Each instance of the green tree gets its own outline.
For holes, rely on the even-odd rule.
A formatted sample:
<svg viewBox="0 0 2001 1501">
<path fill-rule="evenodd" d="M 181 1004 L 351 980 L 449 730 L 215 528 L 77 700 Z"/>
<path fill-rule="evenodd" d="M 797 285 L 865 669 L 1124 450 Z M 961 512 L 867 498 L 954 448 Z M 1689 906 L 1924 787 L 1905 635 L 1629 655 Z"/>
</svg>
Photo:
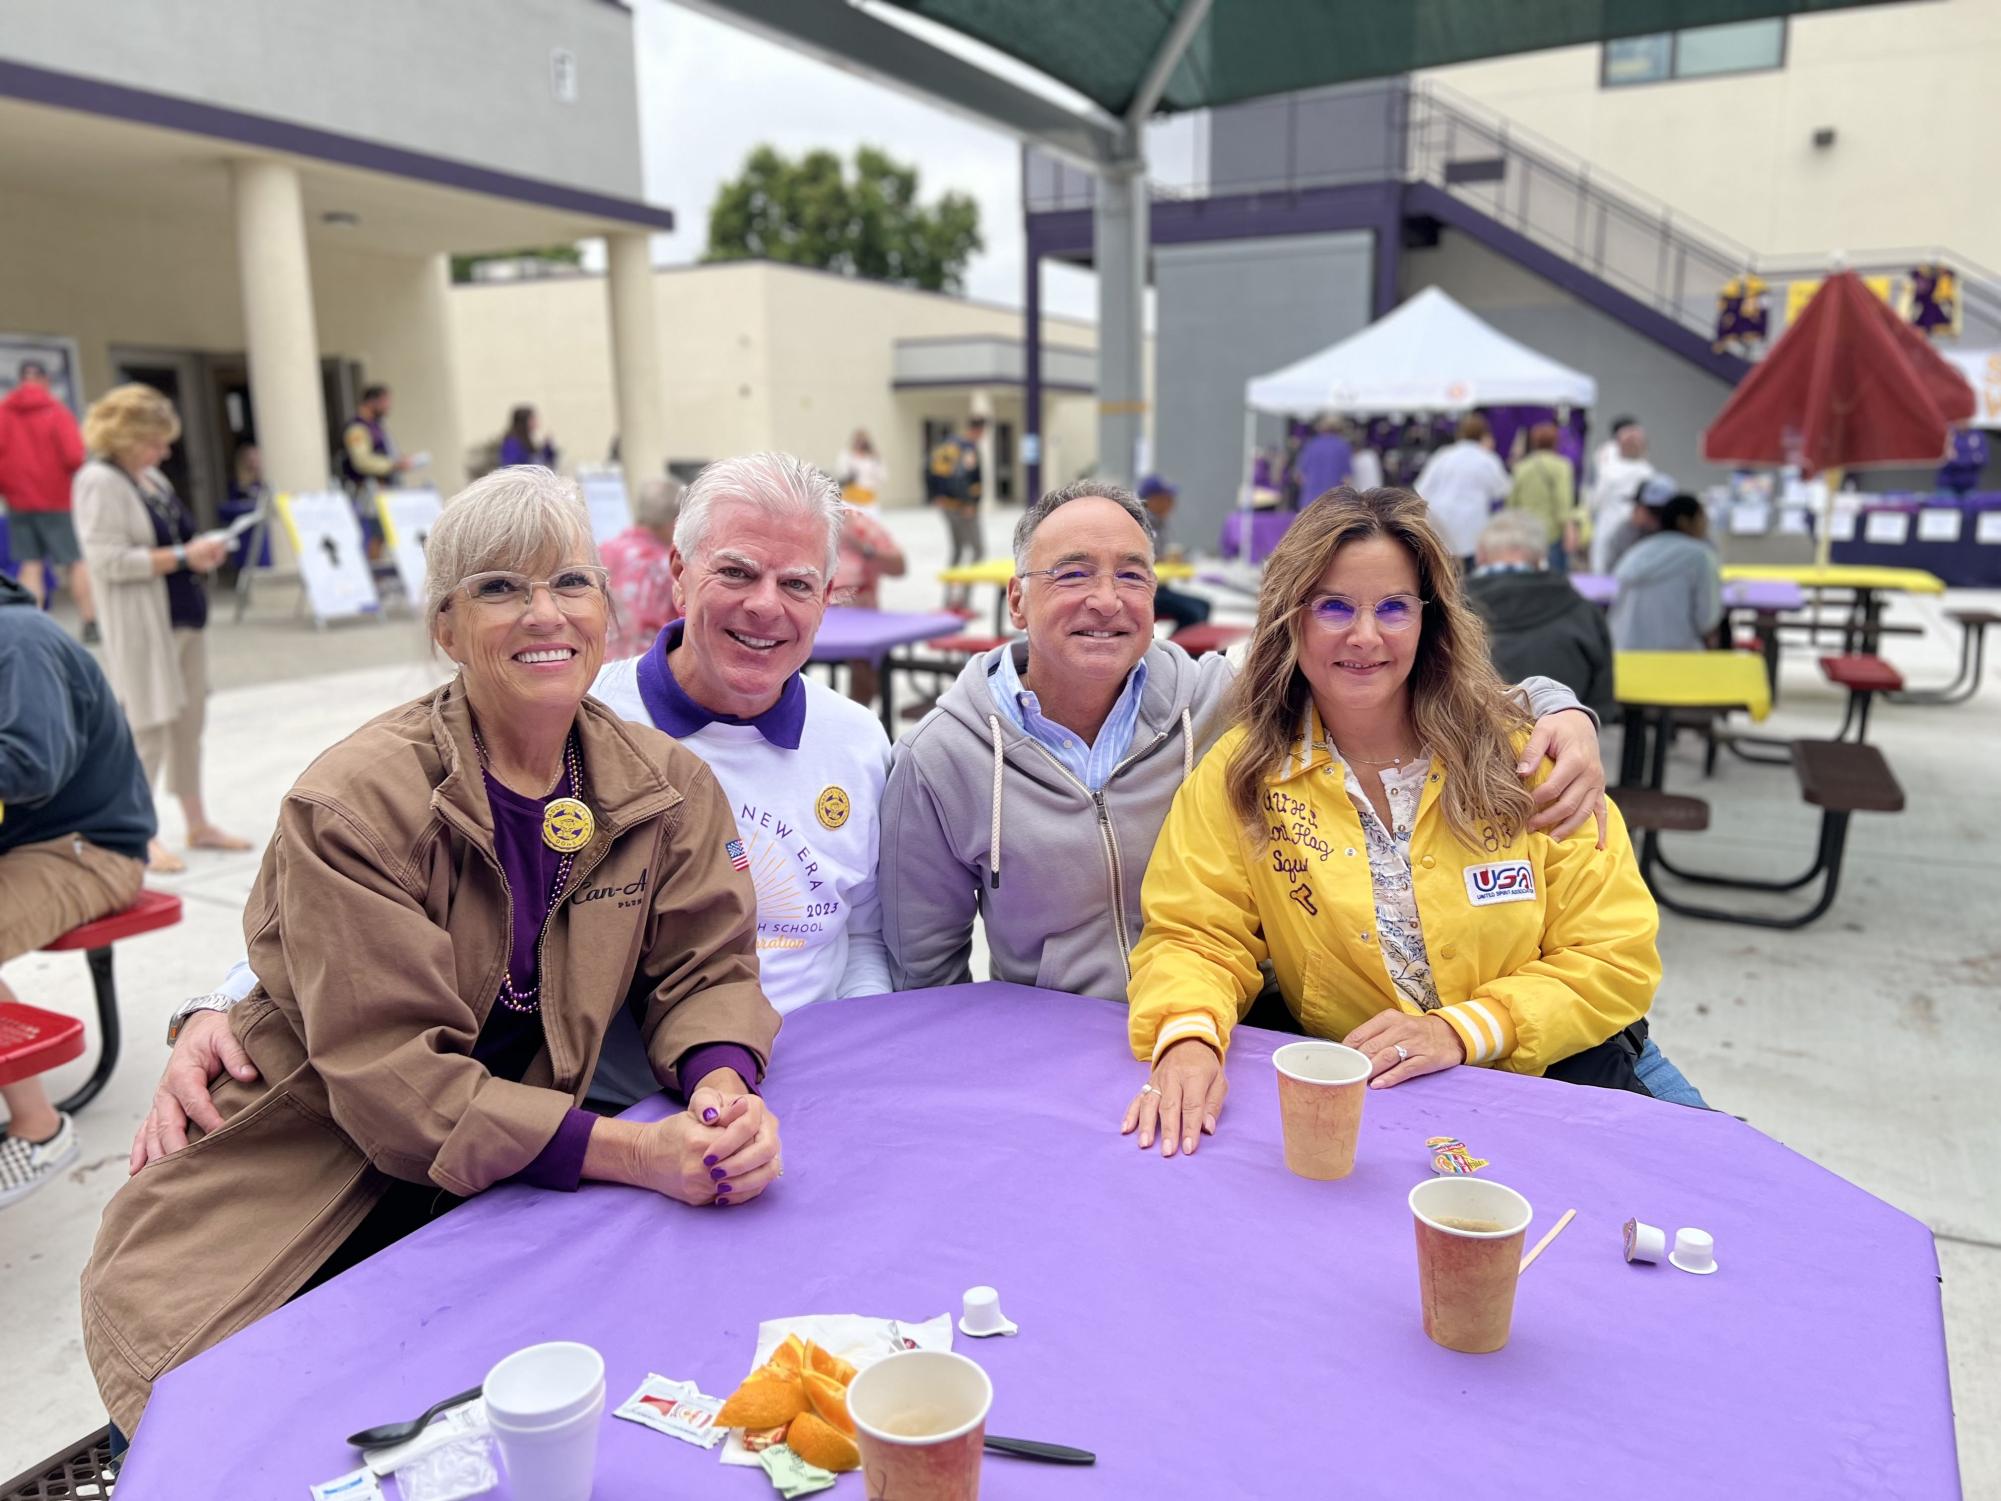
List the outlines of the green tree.
<svg viewBox="0 0 2001 1501">
<path fill-rule="evenodd" d="M 763 259 L 807 266 L 938 291 L 960 291 L 967 260 L 982 247 L 977 203 L 967 194 L 947 192 L 930 208 L 920 203 L 918 173 L 874 146 L 857 149 L 851 173 L 834 152 L 816 149 L 795 160 L 764 144 L 752 151 L 738 177 L 719 188 L 710 213 L 707 261 Z"/>
</svg>

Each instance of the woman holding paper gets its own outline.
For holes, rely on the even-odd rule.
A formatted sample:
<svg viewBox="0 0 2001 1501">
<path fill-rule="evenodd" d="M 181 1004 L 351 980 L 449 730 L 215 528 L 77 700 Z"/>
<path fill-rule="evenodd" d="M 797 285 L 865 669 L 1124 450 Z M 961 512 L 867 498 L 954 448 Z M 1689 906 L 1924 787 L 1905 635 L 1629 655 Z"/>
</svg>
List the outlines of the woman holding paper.
<svg viewBox="0 0 2001 1501">
<path fill-rule="evenodd" d="M 203 578 L 228 557 L 227 541 L 197 535 L 193 517 L 158 467 L 180 434 L 181 424 L 169 399 L 149 386 L 129 383 L 108 392 L 87 411 L 82 435 L 92 457 L 73 478 L 73 509 L 81 544 L 99 586 L 105 671 L 129 721 L 149 786 L 156 785 L 164 766 L 167 785 L 181 804 L 190 848 L 241 852 L 251 845 L 211 823 L 203 802 L 200 760 L 208 689 L 205 635 L 208 605 Z M 156 837 L 150 847 L 150 867 L 165 874 L 183 871 L 187 866 Z"/>
<path fill-rule="evenodd" d="M 1615 805 L 1602 849 L 1589 824 L 1566 839 L 1528 828 L 1535 804 L 1517 761 L 1531 728 L 1526 708 L 1492 669 L 1481 624 L 1462 601 L 1458 569 L 1415 494 L 1394 488 L 1359 493 L 1341 487 L 1303 511 L 1267 562 L 1258 623 L 1237 687 L 1236 721 L 1181 786 L 1146 871 L 1143 933 L 1132 955 L 1129 1041 L 1152 1072 L 1122 1123 L 1169 1154 L 1191 1151 L 1217 1123 L 1230 1030 L 1259 991 L 1267 958 L 1286 1006 L 1306 1034 L 1340 1041 L 1369 1055 L 1377 1088 L 1467 1063 L 1701 1102 L 1645 1034 L 1644 1020 L 1660 977 L 1656 912 Z"/>
<path fill-rule="evenodd" d="M 780 1021 L 758 985 L 754 887 L 732 858 L 737 825 L 711 770 L 661 732 L 622 721 L 586 694 L 602 660 L 609 609 L 605 577 L 575 485 L 537 468 L 496 471 L 447 503 L 426 544 L 431 639 L 461 670 L 451 683 L 372 721 L 319 757 L 287 794 L 243 921 L 259 989 L 229 1013 L 231 1033 L 248 1065 L 210 1085 L 222 1126 L 134 1175 L 108 1205 L 83 1282 L 85 1350 L 114 1423 L 130 1434 L 159 1375 L 480 1191 L 508 1179 L 559 1192 L 590 1178 L 625 1183 L 692 1205 L 735 1205 L 757 1196 L 780 1172 L 777 1124 L 755 1092 Z M 687 1098 L 687 1109 L 645 1122 L 599 1118 L 581 1109 L 608 1026 L 633 1015 L 657 1081 Z"/>
</svg>

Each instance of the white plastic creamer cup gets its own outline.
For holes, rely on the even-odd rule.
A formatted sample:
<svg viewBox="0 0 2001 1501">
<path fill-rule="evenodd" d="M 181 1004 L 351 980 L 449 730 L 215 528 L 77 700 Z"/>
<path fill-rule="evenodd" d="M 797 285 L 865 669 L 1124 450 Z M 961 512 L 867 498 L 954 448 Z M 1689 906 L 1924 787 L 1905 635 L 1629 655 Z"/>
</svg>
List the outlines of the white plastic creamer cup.
<svg viewBox="0 0 2001 1501">
<path fill-rule="evenodd" d="M 594 1484 L 595 1456 L 606 1396 L 603 1358 L 595 1349 L 577 1342 L 559 1341 L 532 1346 L 504 1358 L 489 1372 L 483 1385 L 489 1425 L 501 1448 L 513 1494 L 542 1501 L 589 1501 Z"/>
<path fill-rule="evenodd" d="M 962 1315 L 959 1321 L 961 1331 L 972 1337 L 1012 1336 L 1018 1332 L 1018 1326 L 1006 1318 L 1001 1309 L 997 1291 L 993 1287 L 983 1285 L 966 1290 L 962 1300 Z"/>
<path fill-rule="evenodd" d="M 1715 1260 L 1713 1238 L 1708 1232 L 1693 1228 L 1683 1228 L 1676 1231 L 1674 1248 L 1668 1260 L 1677 1268 L 1693 1274 L 1704 1275 L 1714 1273 L 1718 1268 Z"/>
<path fill-rule="evenodd" d="M 1641 1222 L 1634 1218 L 1627 1221 L 1624 1227 L 1625 1259 L 1629 1262 L 1656 1263 L 1665 1258 L 1667 1251 L 1666 1235 L 1662 1229 Z"/>
</svg>

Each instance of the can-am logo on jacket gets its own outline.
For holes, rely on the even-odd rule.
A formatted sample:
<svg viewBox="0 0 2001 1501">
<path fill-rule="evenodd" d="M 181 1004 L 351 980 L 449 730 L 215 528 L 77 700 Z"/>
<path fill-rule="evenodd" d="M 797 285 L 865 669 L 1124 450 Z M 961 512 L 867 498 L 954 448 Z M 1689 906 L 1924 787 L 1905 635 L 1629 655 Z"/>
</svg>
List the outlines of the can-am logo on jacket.
<svg viewBox="0 0 2001 1501">
<path fill-rule="evenodd" d="M 1464 872 L 1469 901 L 1477 907 L 1517 901 L 1533 901 L 1536 896 L 1535 876 L 1532 864 L 1526 859 L 1470 866 Z"/>
</svg>

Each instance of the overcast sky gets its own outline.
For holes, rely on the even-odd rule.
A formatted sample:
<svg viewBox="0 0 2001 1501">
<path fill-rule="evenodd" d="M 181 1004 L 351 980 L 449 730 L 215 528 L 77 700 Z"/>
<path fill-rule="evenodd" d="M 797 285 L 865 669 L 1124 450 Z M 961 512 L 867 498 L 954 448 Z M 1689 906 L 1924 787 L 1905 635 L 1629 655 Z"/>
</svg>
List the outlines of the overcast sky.
<svg viewBox="0 0 2001 1501">
<path fill-rule="evenodd" d="M 974 298 L 1020 307 L 1023 297 L 1023 242 L 1019 201 L 1019 147 L 1014 139 L 664 0 L 641 0 L 634 6 L 647 198 L 673 208 L 679 228 L 656 241 L 656 261 L 674 263 L 697 260 L 707 245 L 708 208 L 720 183 L 734 176 L 753 147 L 766 141 L 791 156 L 821 146 L 850 158 L 857 145 L 874 144 L 919 170 L 921 199 L 931 202 L 948 189 L 968 193 L 978 201 L 985 248 L 968 266 L 965 292 Z M 1044 266 L 1043 292 L 1046 310 L 1095 317 L 1095 276 L 1071 267 Z"/>
</svg>

